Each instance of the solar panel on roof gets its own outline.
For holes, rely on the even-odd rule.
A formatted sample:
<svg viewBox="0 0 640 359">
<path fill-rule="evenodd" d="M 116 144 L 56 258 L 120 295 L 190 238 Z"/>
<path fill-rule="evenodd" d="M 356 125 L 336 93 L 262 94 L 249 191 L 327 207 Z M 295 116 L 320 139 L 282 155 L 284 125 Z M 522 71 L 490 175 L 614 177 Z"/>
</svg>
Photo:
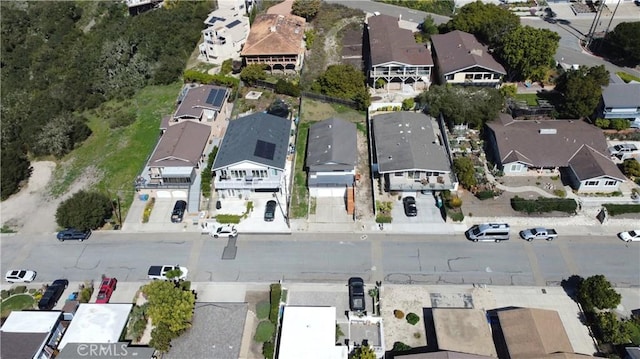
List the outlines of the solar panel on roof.
<svg viewBox="0 0 640 359">
<path fill-rule="evenodd" d="M 226 93 L 226 89 L 225 89 L 213 88 L 215 89 L 211 89 L 205 102 L 215 107 L 219 107 L 223 104 L 225 95 Z"/>
<path fill-rule="evenodd" d="M 254 156 L 270 160 L 273 160 L 275 152 L 275 144 L 273 143 L 260 140 L 257 140 L 254 152 Z"/>
<path fill-rule="evenodd" d="M 226 25 L 226 27 L 230 29 L 241 23 L 241 21 L 237 20 L 234 21 Z"/>
<path fill-rule="evenodd" d="M 214 16 L 210 16 L 205 22 L 206 23 L 212 25 L 217 21 L 220 21 L 223 22 L 227 20 L 224 18 Z"/>
</svg>

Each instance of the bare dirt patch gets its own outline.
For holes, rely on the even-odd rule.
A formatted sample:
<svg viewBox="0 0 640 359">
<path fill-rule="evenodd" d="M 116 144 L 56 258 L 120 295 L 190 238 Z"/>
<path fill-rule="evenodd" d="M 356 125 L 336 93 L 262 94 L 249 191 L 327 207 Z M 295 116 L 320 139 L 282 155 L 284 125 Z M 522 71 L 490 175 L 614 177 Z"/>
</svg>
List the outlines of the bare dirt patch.
<svg viewBox="0 0 640 359">
<path fill-rule="evenodd" d="M 56 231 L 58 227 L 55 220 L 55 215 L 58 205 L 77 191 L 87 188 L 98 179 L 96 168 L 89 168 L 69 189 L 64 195 L 57 197 L 52 197 L 49 190 L 52 182 L 52 175 L 57 163 L 50 161 L 37 161 L 31 163 L 33 171 L 27 185 L 18 193 L 0 203 L 0 211 L 2 215 L 2 224 L 7 226 L 21 233 L 48 233 Z"/>
</svg>

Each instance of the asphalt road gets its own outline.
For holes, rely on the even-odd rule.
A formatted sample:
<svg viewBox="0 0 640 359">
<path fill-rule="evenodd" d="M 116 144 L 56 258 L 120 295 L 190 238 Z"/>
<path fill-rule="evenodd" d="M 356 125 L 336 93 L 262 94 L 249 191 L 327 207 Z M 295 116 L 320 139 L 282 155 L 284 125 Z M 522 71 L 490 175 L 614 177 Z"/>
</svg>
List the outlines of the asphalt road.
<svg viewBox="0 0 640 359">
<path fill-rule="evenodd" d="M 94 233 L 90 239 L 82 243 L 73 241 L 60 243 L 52 236 L 3 236 L 1 242 L 2 274 L 11 268 L 33 269 L 38 272 L 37 281 L 49 281 L 59 278 L 80 281 L 99 278 L 103 274 L 116 277 L 121 281 L 145 281 L 147 268 L 152 265 L 173 264 L 186 265 L 189 269 L 189 279 L 193 281 L 234 282 L 272 282 L 283 279 L 289 282 L 342 282 L 351 276 L 361 276 L 368 282 L 382 280 L 387 283 L 527 285 L 557 285 L 572 274 L 587 276 L 604 273 L 614 285 L 625 287 L 640 286 L 640 243 L 625 243 L 611 236 L 564 237 L 552 242 L 541 241 L 530 243 L 516 238 L 500 243 L 471 243 L 462 236 L 426 236 L 371 234 L 366 237 L 360 234 L 299 233 L 291 235 L 241 235 L 237 241 L 237 257 L 231 261 L 220 259 L 227 240 L 213 240 L 207 236 L 189 233 L 173 234 L 127 234 L 115 232 Z"/>
</svg>

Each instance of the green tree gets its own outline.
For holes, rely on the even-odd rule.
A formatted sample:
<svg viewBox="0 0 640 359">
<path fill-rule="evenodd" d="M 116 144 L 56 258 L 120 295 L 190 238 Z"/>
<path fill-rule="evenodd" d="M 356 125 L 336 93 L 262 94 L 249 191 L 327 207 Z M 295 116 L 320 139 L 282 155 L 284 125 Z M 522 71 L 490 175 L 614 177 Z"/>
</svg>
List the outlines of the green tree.
<svg viewBox="0 0 640 359">
<path fill-rule="evenodd" d="M 559 44 L 560 36 L 555 32 L 545 29 L 538 29 L 528 26 L 519 26 L 504 35 L 501 39 L 498 53 L 500 57 L 509 69 L 510 76 L 517 79 L 530 79 L 534 81 L 542 81 L 554 60 L 554 56 Z"/>
<path fill-rule="evenodd" d="M 73 195 L 58 206 L 56 213 L 56 222 L 61 227 L 71 227 L 83 230 L 98 228 L 104 224 L 105 219 L 111 218 L 113 210 L 111 199 L 105 195 L 97 192 L 89 192 L 81 190 Z"/>
<path fill-rule="evenodd" d="M 504 99 L 496 89 L 471 87 L 449 86 L 443 86 L 435 85 L 430 87 L 429 91 L 424 91 L 417 98 L 420 103 L 428 105 L 429 112 L 432 116 L 436 117 L 442 114 L 449 125 L 466 124 L 476 128 L 480 128 L 488 121 L 495 119 L 497 115 L 503 107 L 504 103 Z"/>
<path fill-rule="evenodd" d="M 402 109 L 403 111 L 407 111 L 412 110 L 415 106 L 415 100 L 412 98 L 408 98 L 402 101 Z"/>
<path fill-rule="evenodd" d="M 453 160 L 454 171 L 461 185 L 466 188 L 469 189 L 477 185 L 477 181 L 475 175 L 475 169 L 473 163 L 471 159 L 467 157 L 458 157 Z"/>
<path fill-rule="evenodd" d="M 629 120 L 625 119 L 611 119 L 610 123 L 610 127 L 615 130 L 619 131 L 624 130 L 629 128 L 631 124 Z"/>
<path fill-rule="evenodd" d="M 518 17 L 512 12 L 505 8 L 490 3 L 486 4 L 480 1 L 467 4 L 460 8 L 450 21 L 444 26 L 446 31 L 458 30 L 471 33 L 477 36 L 479 40 L 492 47 L 496 47 L 502 37 L 519 27 L 520 21 Z"/>
<path fill-rule="evenodd" d="M 178 336 L 171 331 L 166 323 L 160 322 L 152 329 L 151 335 L 151 339 L 149 342 L 149 346 L 150 346 L 161 352 L 166 352 L 170 349 L 171 345 L 170 344 L 172 339 Z"/>
<path fill-rule="evenodd" d="M 51 154 L 59 158 L 71 151 L 75 146 L 83 141 L 90 136 L 91 130 L 86 124 L 84 120 L 69 113 L 65 113 L 59 115 L 43 126 L 41 132 L 37 137 L 33 152 L 39 155 L 44 155 Z"/>
<path fill-rule="evenodd" d="M 322 3 L 322 0 L 295 0 L 292 5 L 291 13 L 298 16 L 302 17 L 309 21 L 315 17 L 318 12 Z"/>
<path fill-rule="evenodd" d="M 622 171 L 626 176 L 633 177 L 640 177 L 640 162 L 635 159 L 631 158 L 627 159 L 625 159 L 622 164 Z"/>
<path fill-rule="evenodd" d="M 157 326 L 161 323 L 166 324 L 170 331 L 178 335 L 190 327 L 195 303 L 195 298 L 192 292 L 188 291 L 176 286 L 172 281 L 154 281 L 142 287 L 142 291 L 148 300 L 149 306 L 147 312 L 153 324 Z"/>
<path fill-rule="evenodd" d="M 602 92 L 602 86 L 607 86 L 609 82 L 609 76 L 608 72 L 603 65 L 593 67 L 580 66 L 577 70 L 570 70 L 564 73 L 557 81 L 556 90 L 561 92 L 564 96 L 564 101 L 560 108 L 561 115 L 566 118 L 580 118 L 593 114 L 599 103 Z"/>
<path fill-rule="evenodd" d="M 396 352 L 403 351 L 411 350 L 412 348 L 412 347 L 402 342 L 398 341 L 396 342 L 394 342 L 392 351 Z"/>
<path fill-rule="evenodd" d="M 630 343 L 629 326 L 624 322 L 619 320 L 613 312 L 602 312 L 596 314 L 596 325 L 601 335 L 602 340 L 606 343 L 610 343 L 616 345 Z"/>
<path fill-rule="evenodd" d="M 432 16 L 428 15 L 418 27 L 420 31 L 416 32 L 414 35 L 416 39 L 416 42 L 421 43 L 427 43 L 430 39 L 431 35 L 438 34 L 438 28 L 434 21 Z"/>
<path fill-rule="evenodd" d="M 356 70 L 353 66 L 340 64 L 341 65 L 330 65 L 324 73 L 319 76 L 312 86 L 312 90 L 333 97 L 352 100 L 358 104 L 358 109 L 363 110 L 369 106 L 370 102 L 370 96 L 365 83 L 365 78 L 361 71 Z"/>
<path fill-rule="evenodd" d="M 258 80 L 266 80 L 266 72 L 265 74 L 266 65 L 262 64 L 252 64 L 247 66 L 241 71 L 240 75 L 240 79 L 250 85 L 254 85 Z"/>
<path fill-rule="evenodd" d="M 597 118 L 594 123 L 597 127 L 604 129 L 606 129 L 610 127 L 611 122 L 609 119 Z"/>
<path fill-rule="evenodd" d="M 517 92 L 517 86 L 514 84 L 505 84 L 500 87 L 499 92 L 504 98 L 513 98 L 516 96 Z"/>
<path fill-rule="evenodd" d="M 613 289 L 610 282 L 602 275 L 596 275 L 585 279 L 580 285 L 578 292 L 578 298 L 588 312 L 594 308 L 601 309 L 609 309 L 616 308 L 620 303 L 622 296 Z"/>
<path fill-rule="evenodd" d="M 356 348 L 355 349 L 350 357 L 352 359 L 376 359 L 377 357 L 374 351 L 371 347 L 367 345 L 368 346 L 360 346 Z"/>
<path fill-rule="evenodd" d="M 617 25 L 613 31 L 608 33 L 605 40 L 607 41 L 610 48 L 631 64 L 636 65 L 640 64 L 640 40 L 640 22 L 624 22 Z"/>
<path fill-rule="evenodd" d="M 1 154 L 2 172 L 0 177 L 1 195 L 1 199 L 4 200 L 19 190 L 22 182 L 28 179 L 31 173 L 31 166 L 26 154 L 19 144 L 15 143 L 12 143 L 2 146 Z"/>
</svg>

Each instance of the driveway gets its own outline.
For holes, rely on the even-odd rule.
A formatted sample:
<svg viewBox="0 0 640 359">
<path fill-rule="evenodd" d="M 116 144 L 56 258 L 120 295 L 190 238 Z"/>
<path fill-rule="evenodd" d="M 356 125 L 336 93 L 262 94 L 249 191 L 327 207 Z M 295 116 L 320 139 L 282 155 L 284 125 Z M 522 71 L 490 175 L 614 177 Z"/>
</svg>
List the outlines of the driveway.
<svg viewBox="0 0 640 359">
<path fill-rule="evenodd" d="M 348 214 L 346 210 L 345 199 L 342 197 L 315 197 L 316 205 L 316 210 L 315 214 L 309 214 L 309 222 L 320 223 L 353 223 L 353 216 Z"/>
</svg>

